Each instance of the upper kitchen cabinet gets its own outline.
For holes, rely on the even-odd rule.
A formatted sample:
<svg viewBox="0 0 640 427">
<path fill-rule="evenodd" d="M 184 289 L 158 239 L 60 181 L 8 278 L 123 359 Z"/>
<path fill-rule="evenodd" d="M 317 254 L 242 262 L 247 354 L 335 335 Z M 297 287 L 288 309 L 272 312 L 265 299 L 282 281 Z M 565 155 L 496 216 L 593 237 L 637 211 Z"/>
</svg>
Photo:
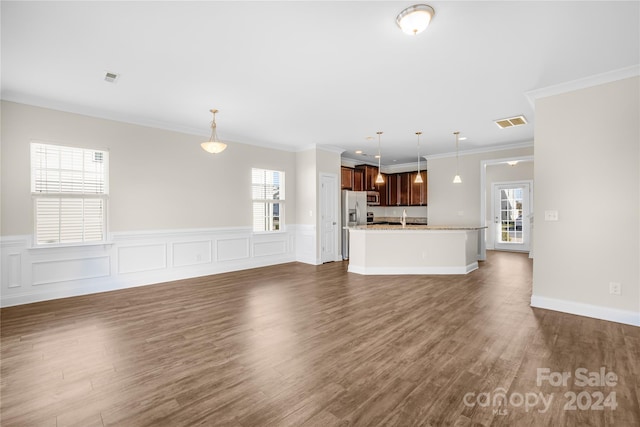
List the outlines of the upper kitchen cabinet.
<svg viewBox="0 0 640 427">
<path fill-rule="evenodd" d="M 410 178 L 408 173 L 398 173 L 396 174 L 392 174 L 386 175 L 387 185 L 387 202 L 388 206 L 409 206 Z"/>
<path fill-rule="evenodd" d="M 415 181 L 417 173 L 409 173 L 410 186 L 409 199 L 409 204 L 412 206 L 427 206 L 427 171 L 421 171 L 420 174 L 422 178 L 423 182 L 419 184 L 416 184 Z"/>
<path fill-rule="evenodd" d="M 364 171 L 359 169 L 354 169 L 356 170 L 353 170 L 354 175 L 354 179 L 353 190 L 356 191 L 361 191 L 365 190 L 364 183 Z"/>
<path fill-rule="evenodd" d="M 342 166 L 341 169 L 341 188 L 344 190 L 353 190 L 354 188 L 354 170 L 351 168 L 346 167 Z"/>
<path fill-rule="evenodd" d="M 375 182 L 378 174 L 378 168 L 374 166 L 366 165 L 359 165 L 355 167 L 355 171 L 361 170 L 364 174 L 364 183 L 363 190 L 368 191 L 379 191 L 378 186 Z"/>
<path fill-rule="evenodd" d="M 416 172 L 406 172 L 386 175 L 387 185 L 387 206 L 427 206 L 427 171 L 420 171 L 423 180 L 423 184 L 415 184 Z"/>
</svg>

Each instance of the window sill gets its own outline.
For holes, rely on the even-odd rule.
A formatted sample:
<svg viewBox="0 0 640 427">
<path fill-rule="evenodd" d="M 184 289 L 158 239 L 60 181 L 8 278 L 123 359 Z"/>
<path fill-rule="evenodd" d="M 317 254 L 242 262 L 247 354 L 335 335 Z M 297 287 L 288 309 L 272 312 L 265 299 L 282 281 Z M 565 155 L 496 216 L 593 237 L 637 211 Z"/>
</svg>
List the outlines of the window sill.
<svg viewBox="0 0 640 427">
<path fill-rule="evenodd" d="M 55 244 L 39 245 L 31 246 L 27 248 L 30 251 L 36 251 L 54 249 L 65 249 L 84 248 L 97 247 L 101 246 L 104 247 L 113 245 L 113 241 L 102 241 L 100 242 L 91 242 L 77 243 Z"/>
<path fill-rule="evenodd" d="M 278 234 L 282 234 L 286 233 L 286 230 L 280 229 L 282 230 L 266 231 L 253 231 L 251 232 L 255 235 L 263 235 Z"/>
</svg>

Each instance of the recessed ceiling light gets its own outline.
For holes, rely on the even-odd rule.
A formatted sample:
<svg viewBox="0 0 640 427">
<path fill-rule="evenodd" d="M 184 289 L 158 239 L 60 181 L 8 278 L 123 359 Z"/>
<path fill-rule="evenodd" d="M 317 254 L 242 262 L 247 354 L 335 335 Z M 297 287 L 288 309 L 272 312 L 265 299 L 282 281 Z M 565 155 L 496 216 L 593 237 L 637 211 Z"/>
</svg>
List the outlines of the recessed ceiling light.
<svg viewBox="0 0 640 427">
<path fill-rule="evenodd" d="M 523 125 L 527 124 L 526 118 L 522 115 L 512 117 L 508 118 L 500 119 L 494 121 L 499 128 L 504 129 L 510 127 L 520 126 Z"/>
<path fill-rule="evenodd" d="M 361 150 L 357 150 L 356 149 L 355 154 L 361 154 L 364 152 Z"/>
<path fill-rule="evenodd" d="M 105 81 L 111 83 L 115 83 L 119 77 L 119 74 L 111 72 L 106 72 L 104 78 Z"/>
<path fill-rule="evenodd" d="M 377 159 L 380 159 L 382 157 L 379 155 L 375 155 L 376 160 Z"/>
<path fill-rule="evenodd" d="M 375 138 L 371 136 L 368 136 L 364 138 L 368 141 L 374 140 L 373 139 Z"/>
<path fill-rule="evenodd" d="M 463 137 L 459 137 L 459 139 L 460 141 L 467 140 L 467 137 L 461 136 Z"/>
</svg>

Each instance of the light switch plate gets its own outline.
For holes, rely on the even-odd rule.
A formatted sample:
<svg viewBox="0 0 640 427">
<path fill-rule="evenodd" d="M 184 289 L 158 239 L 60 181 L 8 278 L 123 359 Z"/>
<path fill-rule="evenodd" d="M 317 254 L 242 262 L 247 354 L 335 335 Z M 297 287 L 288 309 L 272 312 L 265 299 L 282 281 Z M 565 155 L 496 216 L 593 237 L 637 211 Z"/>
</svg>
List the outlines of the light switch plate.
<svg viewBox="0 0 640 427">
<path fill-rule="evenodd" d="M 558 211 L 556 210 L 549 210 L 545 211 L 545 221 L 558 221 Z"/>
</svg>

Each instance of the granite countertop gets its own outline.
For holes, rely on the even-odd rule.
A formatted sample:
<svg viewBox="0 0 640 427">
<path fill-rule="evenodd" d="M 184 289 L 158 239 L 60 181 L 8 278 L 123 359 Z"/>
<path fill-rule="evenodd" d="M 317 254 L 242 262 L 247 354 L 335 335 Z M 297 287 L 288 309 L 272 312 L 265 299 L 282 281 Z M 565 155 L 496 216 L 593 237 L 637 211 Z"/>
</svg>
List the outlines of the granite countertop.
<svg viewBox="0 0 640 427">
<path fill-rule="evenodd" d="M 421 225 L 415 224 L 407 225 L 403 228 L 400 224 L 375 224 L 347 227 L 350 229 L 359 230 L 390 230 L 394 231 L 399 230 L 445 230 L 468 231 L 478 230 L 488 228 L 485 226 L 462 226 L 430 225 L 425 224 Z"/>
</svg>

